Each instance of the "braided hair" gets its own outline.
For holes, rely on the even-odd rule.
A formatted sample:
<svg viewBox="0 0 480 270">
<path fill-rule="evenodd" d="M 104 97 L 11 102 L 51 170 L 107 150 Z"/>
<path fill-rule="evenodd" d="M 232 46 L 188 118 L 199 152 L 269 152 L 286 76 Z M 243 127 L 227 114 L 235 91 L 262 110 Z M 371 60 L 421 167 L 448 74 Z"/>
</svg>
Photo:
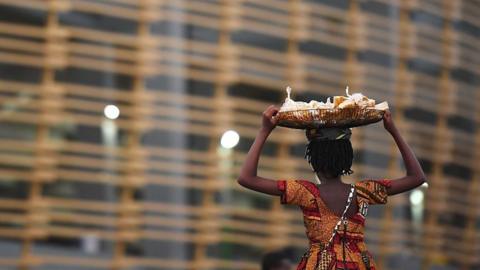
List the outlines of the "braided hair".
<svg viewBox="0 0 480 270">
<path fill-rule="evenodd" d="M 305 158 L 306 158 L 313 168 L 315 172 L 321 172 L 330 177 L 337 177 L 341 175 L 349 175 L 353 173 L 351 169 L 353 158 L 353 149 L 349 139 L 327 140 L 323 140 L 311 139 L 306 148 Z"/>
</svg>

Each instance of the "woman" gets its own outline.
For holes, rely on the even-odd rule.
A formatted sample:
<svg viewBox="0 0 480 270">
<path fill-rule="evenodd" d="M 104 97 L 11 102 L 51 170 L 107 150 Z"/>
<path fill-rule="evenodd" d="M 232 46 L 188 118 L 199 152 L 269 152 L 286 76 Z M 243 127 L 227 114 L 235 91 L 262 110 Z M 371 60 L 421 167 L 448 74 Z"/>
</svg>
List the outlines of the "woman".
<svg viewBox="0 0 480 270">
<path fill-rule="evenodd" d="M 425 182 L 425 175 L 415 155 L 401 136 L 394 123 L 389 111 L 385 112 L 383 120 L 385 129 L 391 134 L 401 153 L 405 166 L 406 172 L 405 176 L 398 179 L 388 180 L 366 180 L 360 181 L 353 185 L 343 183 L 341 177 L 352 173 L 353 150 L 350 141 L 351 130 L 333 128 L 327 129 L 307 130 L 307 137 L 309 142 L 305 156 L 315 173 L 319 184 L 304 180 L 281 180 L 277 181 L 257 176 L 257 168 L 260 154 L 264 143 L 277 123 L 275 116 L 279 109 L 271 105 L 263 114 L 262 127 L 248 153 L 237 183 L 247 188 L 267 194 L 280 196 L 282 203 L 298 205 L 303 213 L 307 236 L 311 245 L 298 265 L 297 270 L 330 269 L 342 269 L 375 270 L 376 266 L 364 242 L 364 224 L 368 206 L 372 204 L 386 204 L 388 196 L 408 191 L 417 187 Z"/>
</svg>

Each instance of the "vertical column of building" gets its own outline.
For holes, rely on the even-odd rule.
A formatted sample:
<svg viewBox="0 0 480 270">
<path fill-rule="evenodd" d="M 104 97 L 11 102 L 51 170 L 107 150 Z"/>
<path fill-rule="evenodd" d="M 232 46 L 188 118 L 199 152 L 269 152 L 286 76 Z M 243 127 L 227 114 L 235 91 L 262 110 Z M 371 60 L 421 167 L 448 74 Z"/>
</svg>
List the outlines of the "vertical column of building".
<svg viewBox="0 0 480 270">
<path fill-rule="evenodd" d="M 477 210 L 480 200 L 480 184 L 478 180 L 480 177 L 480 169 L 478 166 L 478 160 L 480 160 L 480 132 L 477 124 L 474 136 L 475 140 L 470 168 L 474 170 L 473 176 L 470 180 L 469 185 L 467 210 L 466 222 L 466 226 L 463 237 L 463 246 L 462 253 L 466 256 L 462 260 L 462 270 L 473 269 L 471 265 L 478 265 L 480 262 L 477 253 L 479 243 L 477 218 L 478 214 Z M 480 106 L 475 106 L 475 116 L 473 120 L 476 123 L 480 123 Z M 475 100 L 480 101 L 480 88 L 477 88 Z"/>
<path fill-rule="evenodd" d="M 220 149 L 220 139 L 221 133 L 231 128 L 232 118 L 232 105 L 230 101 L 229 103 L 227 90 L 235 75 L 235 49 L 232 44 L 231 39 L 231 33 L 235 27 L 240 1 L 233 1 L 223 0 L 218 3 L 221 5 L 221 17 L 219 21 L 219 35 L 217 57 L 217 70 L 218 74 L 215 84 L 213 100 L 215 110 L 211 136 L 208 154 L 217 158 L 210 160 L 208 178 L 204 181 L 202 203 L 200 209 L 198 237 L 195 240 L 195 245 L 192 269 L 215 269 L 217 260 L 208 260 L 207 253 L 208 245 L 212 243 L 221 241 L 220 234 L 222 223 L 217 211 L 211 211 L 223 207 L 223 204 L 216 204 L 214 193 L 229 185 L 224 185 L 222 181 L 231 181 L 234 179 L 223 179 L 219 174 L 222 170 L 221 165 L 226 163 L 220 161 L 220 159 L 231 158 L 231 153 L 232 149 Z"/>
<path fill-rule="evenodd" d="M 404 131 L 409 127 L 405 125 L 404 114 L 407 99 L 410 99 L 411 90 L 413 89 L 411 76 L 408 70 L 408 63 L 412 49 L 412 28 L 410 20 L 410 11 L 414 1 L 406 0 L 408 1 L 397 1 L 399 11 L 397 52 L 396 78 L 392 102 L 393 118 L 397 126 Z M 379 239 L 378 259 L 377 262 L 379 268 L 385 268 L 385 261 L 389 252 L 387 247 L 391 246 L 391 228 L 394 223 L 393 211 L 396 203 L 403 198 L 398 197 L 396 200 L 392 197 L 384 207 L 384 212 L 381 223 Z M 390 158 L 386 175 L 391 176 L 396 175 L 401 168 L 398 159 L 399 155 L 397 147 L 393 139 L 390 144 Z M 402 132 L 402 136 L 408 141 L 408 132 Z"/>
<path fill-rule="evenodd" d="M 480 245 L 480 241 L 478 233 L 478 214 L 477 209 L 480 202 L 480 185 L 479 181 L 480 177 L 480 169 L 478 166 L 478 162 L 480 159 L 480 130 L 479 126 L 480 120 L 480 106 L 476 105 L 473 113 L 473 121 L 475 126 L 473 135 L 474 137 L 473 154 L 471 158 L 471 162 L 469 167 L 473 170 L 473 175 L 469 182 L 468 195 L 467 193 L 468 199 L 466 219 L 466 224 L 463 237 L 463 241 L 460 243 L 464 243 L 462 253 L 465 257 L 460 259 L 462 260 L 461 269 L 466 270 L 472 269 L 473 265 L 480 265 L 480 259 L 477 255 Z M 480 87 L 477 86 L 474 99 L 477 104 L 480 99 Z M 464 10 L 460 6 L 464 3 L 460 0 L 458 3 L 458 10 Z"/>
<path fill-rule="evenodd" d="M 114 250 L 112 266 L 113 270 L 125 269 L 128 265 L 126 250 L 128 243 L 138 240 L 140 235 L 141 215 L 141 210 L 139 205 L 134 198 L 135 190 L 143 185 L 144 181 L 145 167 L 145 163 L 141 142 L 142 131 L 146 125 L 142 108 L 145 107 L 145 82 L 149 65 L 148 58 L 148 54 L 153 51 L 154 43 L 150 33 L 150 24 L 154 17 L 155 1 L 147 0 L 139 0 L 139 9 L 136 50 L 136 62 L 134 68 L 133 88 L 131 91 L 131 101 L 130 106 L 131 110 L 130 119 L 131 124 L 127 132 L 127 141 L 125 146 L 126 166 L 123 178 L 121 178 L 120 188 L 119 207 L 117 227 L 117 233 L 114 246 Z"/>
<path fill-rule="evenodd" d="M 354 0 L 349 1 L 349 7 L 347 13 L 347 29 L 346 33 L 347 37 L 347 58 L 345 63 L 344 78 L 345 78 L 344 85 L 350 87 L 350 92 L 359 90 L 363 88 L 363 71 L 362 66 L 358 58 L 359 51 L 364 47 L 365 35 L 366 31 L 364 23 L 365 19 L 362 13 L 360 3 L 362 1 Z M 363 133 L 362 128 L 355 128 L 352 133 L 352 143 L 357 142 L 352 146 L 358 149 L 362 147 Z M 354 165 L 353 169 L 357 175 L 364 175 L 360 168 Z M 340 95 L 343 91 L 343 89 L 338 89 Z"/>
<path fill-rule="evenodd" d="M 59 26 L 58 17 L 58 13 L 62 10 L 68 8 L 68 1 L 49 0 L 45 3 L 47 6 L 47 22 L 46 26 L 43 74 L 41 84 L 41 91 L 39 94 L 39 119 L 37 129 L 36 140 L 35 163 L 30 188 L 28 200 L 28 216 L 22 249 L 20 265 L 20 269 L 25 270 L 29 269 L 35 265 L 41 263 L 41 258 L 36 257 L 32 254 L 32 250 L 35 240 L 46 236 L 45 228 L 48 222 L 48 206 L 42 195 L 44 183 L 53 181 L 57 178 L 55 169 L 57 161 L 55 146 L 49 140 L 49 134 L 51 126 L 59 123 L 62 107 L 62 88 L 57 85 L 55 81 L 55 71 L 64 67 L 66 62 L 65 51 L 65 45 L 66 31 Z"/>
<path fill-rule="evenodd" d="M 454 1 L 443 0 L 443 18 L 442 45 L 442 58 L 439 88 L 437 111 L 438 119 L 437 119 L 434 142 L 434 151 L 441 154 L 432 155 L 433 160 L 432 177 L 433 181 L 430 187 L 427 195 L 427 199 L 449 186 L 445 182 L 443 169 L 447 158 L 451 148 L 451 143 L 444 139 L 448 132 L 447 124 L 448 110 L 452 105 L 449 93 L 453 92 L 450 71 L 453 62 L 453 26 L 452 21 L 456 6 Z M 449 256 L 447 255 L 438 250 L 444 243 L 440 240 L 444 238 L 443 233 L 444 226 L 439 226 L 438 221 L 439 216 L 443 214 L 439 207 L 435 207 L 433 200 L 427 200 L 427 208 L 430 214 L 427 216 L 424 236 L 425 252 L 422 263 L 422 269 L 430 269 L 433 260 L 441 256 Z M 442 150 L 446 152 L 441 153 Z"/>
<path fill-rule="evenodd" d="M 362 1 L 354 0 L 349 1 L 349 7 L 347 13 L 347 29 L 346 33 L 347 37 L 347 56 L 345 70 L 345 83 L 353 90 L 357 90 L 361 88 L 363 84 L 363 79 L 361 65 L 358 59 L 358 53 L 363 47 L 366 31 L 364 24 L 365 17 L 362 13 L 360 3 Z"/>
<path fill-rule="evenodd" d="M 289 29 L 287 38 L 288 42 L 287 47 L 287 55 L 288 63 L 285 70 L 286 72 L 285 76 L 287 84 L 293 88 L 296 93 L 306 90 L 304 80 L 304 62 L 299 47 L 301 40 L 304 35 L 308 16 L 306 4 L 299 0 L 289 0 L 289 14 L 288 25 Z M 284 220 L 287 216 L 283 214 L 285 210 L 281 205 L 279 199 L 275 198 L 272 205 L 270 220 L 270 226 L 269 230 L 270 234 L 268 240 L 267 249 L 281 248 L 287 246 L 289 242 L 288 236 L 291 226 Z M 283 129 L 277 129 L 275 133 L 280 137 L 278 145 L 277 164 L 276 170 L 283 179 L 293 179 L 296 173 L 293 169 L 291 156 L 289 151 L 291 143 L 291 132 Z"/>
</svg>

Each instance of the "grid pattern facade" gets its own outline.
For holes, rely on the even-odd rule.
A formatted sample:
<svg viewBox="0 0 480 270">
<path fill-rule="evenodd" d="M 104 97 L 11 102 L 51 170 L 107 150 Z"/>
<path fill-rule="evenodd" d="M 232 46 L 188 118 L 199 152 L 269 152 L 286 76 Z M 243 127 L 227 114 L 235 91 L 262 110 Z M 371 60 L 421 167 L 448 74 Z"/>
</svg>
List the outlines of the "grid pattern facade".
<svg viewBox="0 0 480 270">
<path fill-rule="evenodd" d="M 408 194 L 392 197 L 386 206 L 371 208 L 367 225 L 367 242 L 381 269 L 478 269 L 480 262 L 480 167 L 480 132 L 477 127 L 480 122 L 480 51 L 480 2 L 476 0 L 320 0 L 314 1 L 286 0 L 177 0 L 0 0 L 0 269 L 259 269 L 259 258 L 263 251 L 291 245 L 301 254 L 307 246 L 300 212 L 293 208 L 281 206 L 278 199 L 253 193 L 240 187 L 234 180 L 259 127 L 261 112 L 270 104 L 283 102 L 286 85 L 293 86 L 295 99 L 307 101 L 342 94 L 346 85 L 375 99 L 390 101 L 396 123 L 420 159 L 430 181 L 423 204 L 412 207 Z M 392 140 L 379 124 L 354 130 L 352 141 L 355 151 L 354 175 L 347 182 L 363 178 L 398 177 L 403 173 L 401 159 Z M 313 175 L 303 157 L 305 138 L 301 131 L 276 128 L 266 144 L 259 174 L 276 179 L 312 179 Z M 231 128 L 241 135 L 240 144 L 231 151 L 219 147 L 220 135 Z M 120 107 L 121 116 L 115 120 L 106 119 L 102 111 L 107 103 Z"/>
</svg>

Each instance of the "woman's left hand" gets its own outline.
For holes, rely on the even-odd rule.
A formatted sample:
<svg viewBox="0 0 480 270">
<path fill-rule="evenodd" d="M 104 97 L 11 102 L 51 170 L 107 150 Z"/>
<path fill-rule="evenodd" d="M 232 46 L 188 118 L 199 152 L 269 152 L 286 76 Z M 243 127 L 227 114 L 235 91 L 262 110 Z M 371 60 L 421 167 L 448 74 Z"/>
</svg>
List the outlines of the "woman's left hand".
<svg viewBox="0 0 480 270">
<path fill-rule="evenodd" d="M 384 127 L 387 131 L 391 132 L 395 129 L 395 125 L 390 111 L 388 110 L 384 113 L 383 117 L 383 121 Z"/>
<path fill-rule="evenodd" d="M 278 107 L 274 106 L 275 105 L 271 105 L 263 112 L 262 121 L 262 128 L 263 128 L 270 131 L 274 129 L 278 122 L 278 119 L 274 116 L 276 116 L 279 110 Z"/>
</svg>

